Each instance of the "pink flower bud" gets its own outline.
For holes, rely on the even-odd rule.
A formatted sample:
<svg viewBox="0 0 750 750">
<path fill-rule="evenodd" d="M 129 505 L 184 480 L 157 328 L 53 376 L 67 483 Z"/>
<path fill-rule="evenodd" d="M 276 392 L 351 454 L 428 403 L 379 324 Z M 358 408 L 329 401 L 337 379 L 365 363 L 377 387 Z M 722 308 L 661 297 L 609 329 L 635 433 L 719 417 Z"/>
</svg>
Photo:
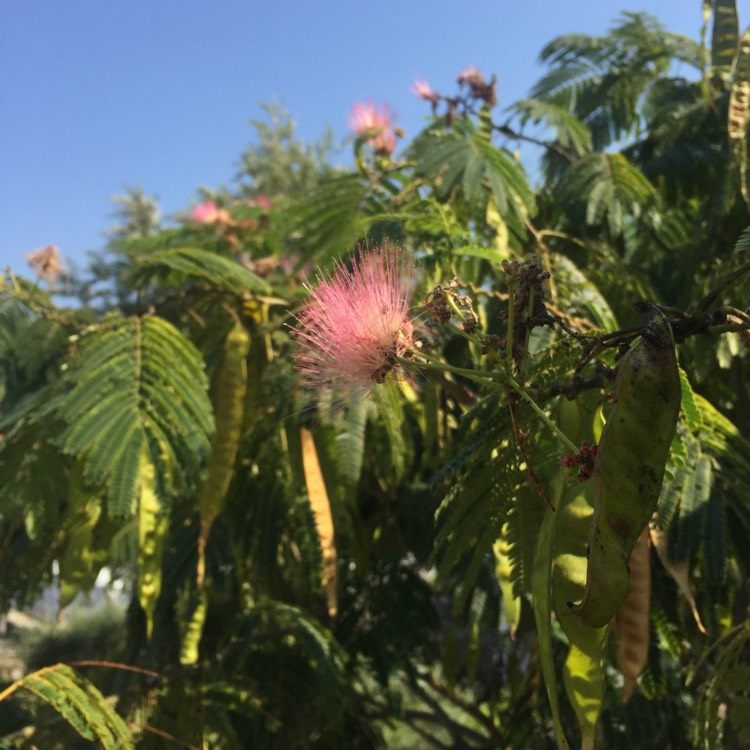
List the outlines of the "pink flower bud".
<svg viewBox="0 0 750 750">
<path fill-rule="evenodd" d="M 59 248 L 52 244 L 50 244 L 45 247 L 30 252 L 25 255 L 26 262 L 35 273 L 50 284 L 54 284 L 59 276 L 67 272 L 66 268 L 61 261 L 61 254 Z"/>
<path fill-rule="evenodd" d="M 423 79 L 416 79 L 413 84 L 412 89 L 413 93 L 423 99 L 429 101 L 435 101 L 437 97 L 437 94 L 431 90 L 429 83 Z"/>
<path fill-rule="evenodd" d="M 375 133 L 366 141 L 377 153 L 389 156 L 395 151 L 396 141 L 392 127 L 395 117 L 386 103 L 379 110 L 372 102 L 361 102 L 354 105 L 348 121 L 349 127 L 358 137 L 373 132 Z"/>
<path fill-rule="evenodd" d="M 211 200 L 207 200 L 195 206 L 191 212 L 191 220 L 197 223 L 206 224 L 222 222 L 226 222 L 229 218 L 229 214 L 225 209 L 219 208 L 215 202 Z"/>
</svg>

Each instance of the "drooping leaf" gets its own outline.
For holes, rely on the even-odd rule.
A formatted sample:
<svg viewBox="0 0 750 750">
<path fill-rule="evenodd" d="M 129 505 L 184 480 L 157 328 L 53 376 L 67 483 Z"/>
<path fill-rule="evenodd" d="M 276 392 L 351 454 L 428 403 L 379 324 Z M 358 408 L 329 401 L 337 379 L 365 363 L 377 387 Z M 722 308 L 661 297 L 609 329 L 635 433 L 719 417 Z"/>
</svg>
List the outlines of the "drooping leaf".
<svg viewBox="0 0 750 750">
<path fill-rule="evenodd" d="M 0 695 L 0 702 L 19 689 L 23 688 L 33 693 L 47 703 L 74 729 L 85 739 L 98 741 L 105 750 L 128 750 L 134 748 L 131 733 L 122 718 L 115 712 L 106 699 L 96 687 L 65 664 L 56 664 L 30 673 L 7 688 Z"/>
<path fill-rule="evenodd" d="M 196 279 L 239 295 L 251 292 L 263 294 L 270 294 L 270 288 L 266 282 L 236 261 L 198 247 L 171 247 L 140 256 L 136 260 L 134 266 L 134 280 L 163 276 L 168 272 L 173 272 L 183 279 Z"/>
<path fill-rule="evenodd" d="M 553 254 L 551 259 L 555 272 L 555 281 L 560 295 L 565 302 L 567 311 L 571 314 L 590 317 L 600 329 L 607 331 L 617 329 L 617 323 L 616 318 L 608 302 L 590 278 L 574 264 L 572 260 L 560 254 Z"/>
<path fill-rule="evenodd" d="M 539 99 L 521 99 L 512 106 L 520 115 L 522 124 L 530 121 L 536 123 L 544 121 L 554 131 L 556 144 L 575 157 L 579 157 L 592 149 L 591 135 L 587 127 L 568 110 L 551 102 L 543 101 Z"/>
<path fill-rule="evenodd" d="M 655 189 L 642 173 L 620 153 L 593 153 L 583 157 L 566 173 L 561 187 L 563 203 L 570 207 L 571 215 L 583 218 L 587 224 L 597 225 L 606 220 L 612 235 L 622 234 L 626 217 L 638 214 L 657 197 Z"/>
<path fill-rule="evenodd" d="M 478 135 L 470 124 L 462 124 L 452 131 L 446 132 L 427 131 L 413 145 L 413 158 L 417 161 L 416 169 L 418 174 L 436 180 L 435 188 L 439 198 L 448 199 L 454 189 L 460 185 L 469 201 L 476 200 L 482 186 L 489 189 L 500 214 L 515 214 L 522 218 L 534 211 L 535 201 L 522 170 L 504 151 L 485 141 Z"/>
</svg>

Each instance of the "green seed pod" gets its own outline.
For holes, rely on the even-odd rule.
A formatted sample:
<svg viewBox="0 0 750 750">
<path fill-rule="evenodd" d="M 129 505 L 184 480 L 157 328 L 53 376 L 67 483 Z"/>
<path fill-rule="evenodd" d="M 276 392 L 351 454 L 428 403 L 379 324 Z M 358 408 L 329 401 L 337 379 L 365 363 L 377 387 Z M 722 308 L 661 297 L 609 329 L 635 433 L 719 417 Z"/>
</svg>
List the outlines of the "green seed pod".
<svg viewBox="0 0 750 750">
<path fill-rule="evenodd" d="M 202 590 L 205 574 L 205 549 L 214 521 L 224 507 L 225 498 L 231 482 L 242 430 L 247 383 L 247 358 L 251 342 L 249 334 L 238 319 L 225 339 L 224 356 L 217 375 L 214 407 L 216 431 L 209 460 L 206 478 L 198 496 L 198 509 L 200 517 L 200 525 L 198 541 L 198 556 L 196 576 L 198 589 Z"/>
<path fill-rule="evenodd" d="M 586 586 L 581 604 L 569 606 L 587 626 L 602 627 L 611 621 L 629 591 L 629 558 L 636 541 L 648 523 L 656 507 L 680 408 L 681 388 L 671 328 L 665 317 L 660 314 L 650 321 L 640 341 L 627 352 L 619 363 L 615 384 L 614 401 L 602 434 L 595 463 L 596 500 L 589 540 Z"/>
<path fill-rule="evenodd" d="M 197 601 L 192 602 L 193 608 L 188 620 L 183 624 L 184 630 L 182 634 L 182 639 L 180 653 L 180 663 L 183 665 L 190 665 L 194 664 L 198 661 L 199 653 L 199 648 L 204 628 L 207 609 L 207 597 L 205 592 L 201 592 L 198 597 Z"/>
<path fill-rule="evenodd" d="M 569 699 L 579 721 L 583 745 L 593 747 L 598 719 L 602 709 L 605 688 L 603 654 L 609 633 L 607 628 L 589 628 L 569 610 L 567 602 L 582 596 L 585 588 L 587 569 L 586 551 L 590 525 L 594 509 L 595 491 L 594 479 L 589 479 L 583 484 L 576 482 L 568 488 L 557 510 L 554 555 L 552 566 L 552 590 L 553 604 L 559 623 L 569 642 L 569 650 L 563 666 L 563 682 Z"/>
<path fill-rule="evenodd" d="M 79 591 L 88 592 L 93 587 L 101 566 L 94 541 L 94 531 L 102 513 L 103 500 L 101 491 L 95 492 L 84 486 L 82 466 L 77 465 L 72 472 L 68 492 L 68 508 L 65 526 L 67 533 L 67 542 L 60 564 L 60 585 L 59 608 L 62 609 L 71 602 Z"/>
<path fill-rule="evenodd" d="M 162 574 L 162 559 L 164 544 L 168 529 L 168 518 L 156 493 L 155 468 L 145 446 L 142 451 L 139 467 L 140 489 L 138 512 L 138 523 L 139 543 L 137 563 L 137 589 L 139 601 L 146 614 L 147 626 L 147 637 L 151 638 L 155 611 L 161 588 Z"/>
<path fill-rule="evenodd" d="M 571 705 L 579 721 L 582 748 L 593 748 L 605 690 L 603 653 L 609 634 L 608 628 L 595 629 L 585 626 L 577 616 L 570 611 L 567 602 L 582 598 L 586 583 L 588 539 L 595 505 L 596 487 L 592 477 L 584 482 L 578 481 L 575 470 L 568 472 L 568 483 L 555 514 L 555 534 L 551 573 L 552 603 L 560 626 L 569 641 L 569 649 L 562 670 L 564 687 Z M 592 392 L 582 394 L 574 401 L 560 400 L 558 424 L 567 436 L 576 443 L 594 442 L 599 420 L 599 395 Z"/>
<path fill-rule="evenodd" d="M 241 430 L 247 381 L 247 369 L 246 360 L 250 345 L 250 335 L 238 320 L 226 338 L 224 355 L 217 377 L 215 393 L 215 414 L 216 432 L 209 461 L 206 479 L 201 489 L 198 500 L 198 507 L 201 519 L 205 523 L 210 525 L 221 511 L 228 488 L 232 478 Z"/>
</svg>

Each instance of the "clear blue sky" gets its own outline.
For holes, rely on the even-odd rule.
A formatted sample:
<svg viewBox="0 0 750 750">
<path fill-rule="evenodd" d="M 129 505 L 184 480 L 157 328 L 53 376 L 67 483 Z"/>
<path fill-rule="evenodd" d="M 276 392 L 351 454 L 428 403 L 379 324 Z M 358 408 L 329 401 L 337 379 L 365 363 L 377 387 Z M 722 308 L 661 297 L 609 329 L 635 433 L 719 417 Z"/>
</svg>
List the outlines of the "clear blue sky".
<svg viewBox="0 0 750 750">
<path fill-rule="evenodd" d="M 101 249 L 113 206 L 110 199 L 129 183 L 157 196 L 165 216 L 190 207 L 199 186 L 232 186 L 241 153 L 254 137 L 248 121 L 262 116 L 258 103 L 281 99 L 294 115 L 302 139 L 315 139 L 330 122 L 338 138 L 344 138 L 351 104 L 364 99 L 389 102 L 409 137 L 419 131 L 430 108 L 409 92 L 414 78 L 425 77 L 437 91 L 454 93 L 456 74 L 469 64 L 498 77 L 501 108 L 526 95 L 543 70 L 536 61 L 540 47 L 557 35 L 570 32 L 603 33 L 624 10 L 648 10 L 669 29 L 698 39 L 701 23 L 701 0 L 567 0 L 430 0 L 383 0 L 367 3 L 344 0 L 243 0 L 6 0 L 0 4 L 0 265 L 26 274 L 23 253 L 49 243 L 58 245 L 66 257 L 84 265 L 87 251 Z"/>
</svg>

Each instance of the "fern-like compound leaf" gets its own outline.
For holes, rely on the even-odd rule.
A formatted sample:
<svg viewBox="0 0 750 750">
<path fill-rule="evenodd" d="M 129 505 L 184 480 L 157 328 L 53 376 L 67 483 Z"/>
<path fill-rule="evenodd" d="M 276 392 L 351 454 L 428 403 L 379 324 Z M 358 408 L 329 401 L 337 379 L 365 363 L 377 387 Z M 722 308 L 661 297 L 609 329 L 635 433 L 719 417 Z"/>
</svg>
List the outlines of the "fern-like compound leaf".
<svg viewBox="0 0 750 750">
<path fill-rule="evenodd" d="M 162 318 L 151 317 L 118 319 L 89 328 L 81 337 L 78 347 L 64 374 L 65 391 L 56 397 L 55 413 L 66 425 L 58 440 L 64 451 L 84 460 L 84 478 L 89 484 L 105 486 L 110 516 L 127 517 L 134 513 L 139 490 L 138 467 L 140 452 L 144 444 L 163 446 L 167 474 L 159 478 L 168 493 L 178 481 L 190 481 L 189 477 L 178 475 L 178 467 L 200 466 L 200 457 L 206 455 L 213 426 L 212 413 L 203 361 L 198 351 L 176 328 Z"/>
</svg>

